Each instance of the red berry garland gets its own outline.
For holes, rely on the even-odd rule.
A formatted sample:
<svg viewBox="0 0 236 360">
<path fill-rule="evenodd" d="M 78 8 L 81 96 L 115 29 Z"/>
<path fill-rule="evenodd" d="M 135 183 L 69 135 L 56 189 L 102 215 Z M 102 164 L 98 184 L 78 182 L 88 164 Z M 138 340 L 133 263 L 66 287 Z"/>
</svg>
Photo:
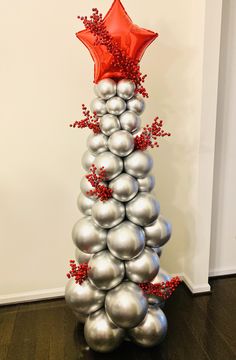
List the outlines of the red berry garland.
<svg viewBox="0 0 236 360">
<path fill-rule="evenodd" d="M 90 269 L 87 263 L 83 263 L 78 265 L 75 264 L 77 263 L 73 260 L 70 260 L 70 265 L 71 269 L 67 275 L 67 276 L 69 279 L 74 277 L 75 279 L 76 285 L 78 282 L 81 286 L 85 280 L 86 280 L 88 276 L 88 272 Z"/>
<path fill-rule="evenodd" d="M 127 54 L 125 50 L 121 49 L 118 43 L 111 35 L 105 26 L 102 14 L 98 11 L 97 7 L 92 9 L 92 14 L 89 18 L 89 20 L 87 16 L 77 16 L 83 23 L 86 29 L 90 31 L 95 37 L 95 45 L 104 45 L 109 53 L 114 57 L 113 65 L 116 69 L 122 73 L 123 78 L 130 79 L 135 83 L 136 87 L 136 92 L 141 94 L 145 97 L 148 97 L 148 93 L 144 87 L 143 84 L 147 75 L 142 75 L 140 68 L 139 61 L 131 58 Z"/>
<path fill-rule="evenodd" d="M 135 149 L 144 151 L 148 149 L 149 148 L 159 147 L 159 145 L 156 138 L 161 137 L 170 136 L 172 135 L 168 132 L 164 131 L 162 128 L 164 124 L 163 121 L 156 117 L 151 125 L 146 125 L 143 129 L 142 133 L 141 134 L 136 136 L 134 140 L 135 144 Z"/>
<path fill-rule="evenodd" d="M 91 174 L 86 175 L 86 177 L 94 189 L 86 193 L 90 196 L 95 196 L 101 200 L 103 202 L 107 201 L 108 199 L 112 197 L 112 195 L 113 191 L 105 185 L 100 183 L 106 180 L 106 172 L 103 166 L 97 173 L 97 169 L 94 163 L 90 169 Z"/>
<path fill-rule="evenodd" d="M 160 283 L 151 284 L 153 283 L 143 283 L 139 284 L 140 287 L 146 295 L 152 295 L 163 298 L 163 300 L 167 300 L 173 293 L 177 288 L 181 282 L 180 278 L 178 276 L 173 278 L 169 281 Z"/>
<path fill-rule="evenodd" d="M 83 114 L 85 117 L 86 118 L 79 121 L 77 121 L 70 125 L 70 127 L 77 128 L 88 128 L 90 129 L 96 134 L 100 133 L 101 131 L 99 124 L 99 120 L 95 112 L 92 116 L 90 112 L 84 104 L 82 104 L 82 110 Z"/>
</svg>

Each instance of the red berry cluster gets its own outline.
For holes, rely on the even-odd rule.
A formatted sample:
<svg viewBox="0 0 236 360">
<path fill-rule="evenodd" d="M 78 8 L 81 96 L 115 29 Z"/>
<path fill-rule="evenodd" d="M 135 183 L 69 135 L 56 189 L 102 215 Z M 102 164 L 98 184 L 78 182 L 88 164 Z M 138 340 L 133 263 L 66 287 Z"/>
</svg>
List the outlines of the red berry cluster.
<svg viewBox="0 0 236 360">
<path fill-rule="evenodd" d="M 92 116 L 90 112 L 84 104 L 82 104 L 82 110 L 83 114 L 85 117 L 86 118 L 79 121 L 77 121 L 70 125 L 70 127 L 77 128 L 88 128 L 90 129 L 96 134 L 100 133 L 101 131 L 99 124 L 99 120 L 95 112 Z"/>
<path fill-rule="evenodd" d="M 86 280 L 88 276 L 88 272 L 90 269 L 87 263 L 76 265 L 76 263 L 74 260 L 70 260 L 70 265 L 71 269 L 67 275 L 67 276 L 69 279 L 74 277 L 75 279 L 76 285 L 78 282 L 81 286 L 85 280 Z"/>
<path fill-rule="evenodd" d="M 112 197 L 112 193 L 113 193 L 112 189 L 101 183 L 106 180 L 106 172 L 104 168 L 102 166 L 98 172 L 97 169 L 94 163 L 90 169 L 91 174 L 86 175 L 86 177 L 94 189 L 87 192 L 88 196 L 95 196 L 101 200 L 103 202 L 107 201 L 108 199 Z"/>
<path fill-rule="evenodd" d="M 153 283 L 145 283 L 139 284 L 140 287 L 146 295 L 152 295 L 163 298 L 165 300 L 167 300 L 173 293 L 177 288 L 181 282 L 180 278 L 178 276 L 173 278 L 169 281 L 160 283 L 151 284 Z"/>
<path fill-rule="evenodd" d="M 113 56 L 113 66 L 121 73 L 123 78 L 126 78 L 131 80 L 135 83 L 136 87 L 136 92 L 141 94 L 145 97 L 148 97 L 148 93 L 144 87 L 143 84 L 147 75 L 142 75 L 140 68 L 139 61 L 129 57 L 125 50 L 121 49 L 119 44 L 111 35 L 105 26 L 102 14 L 98 11 L 97 7 L 92 9 L 92 14 L 88 20 L 87 16 L 83 17 L 78 16 L 78 19 L 82 20 L 83 23 L 86 29 L 90 31 L 95 37 L 95 45 L 104 45 L 109 53 Z"/>
<path fill-rule="evenodd" d="M 135 149 L 141 150 L 144 151 L 148 149 L 149 148 L 159 147 L 159 145 L 156 138 L 160 137 L 171 136 L 171 134 L 167 132 L 162 129 L 164 122 L 157 117 L 156 117 L 151 125 L 146 125 L 140 135 L 137 135 L 134 140 L 135 144 Z"/>
</svg>

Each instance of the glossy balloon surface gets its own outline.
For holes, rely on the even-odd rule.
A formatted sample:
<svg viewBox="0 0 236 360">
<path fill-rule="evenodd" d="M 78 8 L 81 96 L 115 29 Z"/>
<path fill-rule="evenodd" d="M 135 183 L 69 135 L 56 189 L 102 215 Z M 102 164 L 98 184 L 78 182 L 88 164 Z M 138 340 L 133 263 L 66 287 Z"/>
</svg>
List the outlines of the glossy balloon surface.
<svg viewBox="0 0 236 360">
<path fill-rule="evenodd" d="M 86 253 L 91 254 L 98 252 L 106 248 L 106 243 L 107 231 L 101 228 L 94 223 L 91 217 L 85 217 L 78 221 L 75 225 L 72 232 L 72 237 L 75 245 L 82 251 Z"/>
<path fill-rule="evenodd" d="M 115 324 L 110 321 L 104 310 L 100 310 L 90 315 L 86 321 L 84 331 L 85 338 L 88 344 L 94 351 L 104 353 L 110 352 L 117 348 L 120 344 L 124 338 L 125 334 L 124 330 L 118 328 Z"/>
<path fill-rule="evenodd" d="M 132 259 L 136 257 L 143 251 L 145 244 L 145 239 L 144 232 L 142 228 L 128 221 L 124 221 L 119 225 L 108 231 L 107 241 L 107 245 L 111 253 L 116 257 L 122 260 L 128 260 Z"/>
<path fill-rule="evenodd" d="M 138 325 L 145 317 L 148 309 L 147 304 L 147 300 L 139 286 L 131 282 L 127 281 L 122 283 L 115 288 L 109 291 L 106 296 L 105 303 L 105 308 L 107 313 L 113 322 L 118 326 L 125 329 L 129 329 L 134 327 Z"/>
</svg>

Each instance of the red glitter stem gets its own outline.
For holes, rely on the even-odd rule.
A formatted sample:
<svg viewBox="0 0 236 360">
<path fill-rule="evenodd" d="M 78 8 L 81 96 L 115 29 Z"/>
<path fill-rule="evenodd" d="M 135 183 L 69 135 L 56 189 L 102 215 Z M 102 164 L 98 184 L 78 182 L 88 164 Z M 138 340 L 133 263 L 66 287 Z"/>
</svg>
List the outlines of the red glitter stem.
<svg viewBox="0 0 236 360">
<path fill-rule="evenodd" d="M 106 180 L 106 172 L 104 168 L 102 166 L 98 172 L 96 167 L 93 163 L 90 169 L 91 174 L 86 175 L 87 180 L 88 180 L 94 189 L 86 193 L 90 196 L 95 196 L 101 200 L 103 202 L 107 201 L 108 199 L 112 197 L 112 193 L 113 193 L 112 189 L 101 183 Z"/>
<path fill-rule="evenodd" d="M 91 114 L 87 107 L 83 104 L 82 105 L 82 112 L 84 117 L 85 115 L 85 118 L 79 121 L 76 121 L 72 124 L 70 124 L 70 127 L 77 128 L 88 128 L 94 132 L 96 134 L 100 133 L 101 131 L 99 124 L 99 120 L 95 112 L 92 116 Z"/>
<path fill-rule="evenodd" d="M 157 139 L 158 137 L 162 137 L 171 136 L 171 134 L 162 129 L 164 122 L 157 117 L 156 117 L 151 125 L 146 125 L 140 135 L 137 135 L 134 140 L 135 144 L 135 149 L 144 151 L 148 149 L 149 148 L 159 147 L 159 142 L 158 144 Z"/>
<path fill-rule="evenodd" d="M 169 281 L 160 283 L 155 283 L 155 284 L 148 282 L 150 283 L 143 283 L 139 284 L 140 287 L 146 295 L 153 295 L 159 297 L 164 299 L 162 300 L 167 300 L 173 293 L 177 288 L 181 282 L 180 277 L 176 276 Z"/>
<path fill-rule="evenodd" d="M 86 280 L 88 276 L 88 272 L 90 269 L 90 268 L 87 263 L 83 263 L 78 265 L 75 264 L 77 263 L 73 260 L 70 260 L 70 266 L 71 270 L 67 273 L 67 277 L 70 279 L 71 278 L 75 278 L 76 285 L 78 282 L 81 286 L 85 280 Z"/>
</svg>

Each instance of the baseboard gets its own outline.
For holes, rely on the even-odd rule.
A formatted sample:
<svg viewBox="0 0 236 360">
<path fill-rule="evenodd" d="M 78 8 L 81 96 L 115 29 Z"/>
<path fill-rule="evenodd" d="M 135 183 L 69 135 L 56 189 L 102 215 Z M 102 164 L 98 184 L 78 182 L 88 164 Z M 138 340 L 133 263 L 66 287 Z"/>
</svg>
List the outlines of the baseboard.
<svg viewBox="0 0 236 360">
<path fill-rule="evenodd" d="M 210 277 L 214 277 L 223 276 L 232 275 L 236 274 L 236 268 L 223 268 L 219 269 L 214 269 L 210 270 L 209 275 Z"/>
<path fill-rule="evenodd" d="M 4 295 L 0 295 L 0 305 L 5 305 L 35 301 L 39 301 L 52 299 L 59 298 L 64 296 L 65 290 L 64 288 L 56 288 L 54 289 L 49 289 L 32 291 L 20 293 Z"/>
<path fill-rule="evenodd" d="M 207 293 L 211 292 L 211 288 L 209 284 L 207 283 L 199 284 L 195 285 L 185 273 L 184 275 L 183 273 L 182 278 L 184 282 L 191 292 L 192 294 L 196 294 Z"/>
<path fill-rule="evenodd" d="M 49 289 L 32 291 L 20 293 L 4 295 L 0 295 L 0 305 L 5 305 L 35 301 L 40 301 L 58 298 L 63 297 L 65 292 L 65 288 L 57 288 L 53 289 Z M 172 276 L 179 276 L 184 282 L 190 291 L 194 294 L 205 293 L 210 292 L 210 284 L 201 284 L 197 285 L 193 284 L 191 280 L 183 272 L 178 274 L 172 274 Z"/>
<path fill-rule="evenodd" d="M 204 284 L 196 284 L 198 285 L 193 284 L 193 283 L 185 273 L 180 273 L 178 274 L 172 274 L 172 276 L 179 276 L 181 279 L 185 284 L 192 294 L 194 294 L 209 293 L 211 290 L 211 288 L 209 284 L 208 283 Z"/>
</svg>

